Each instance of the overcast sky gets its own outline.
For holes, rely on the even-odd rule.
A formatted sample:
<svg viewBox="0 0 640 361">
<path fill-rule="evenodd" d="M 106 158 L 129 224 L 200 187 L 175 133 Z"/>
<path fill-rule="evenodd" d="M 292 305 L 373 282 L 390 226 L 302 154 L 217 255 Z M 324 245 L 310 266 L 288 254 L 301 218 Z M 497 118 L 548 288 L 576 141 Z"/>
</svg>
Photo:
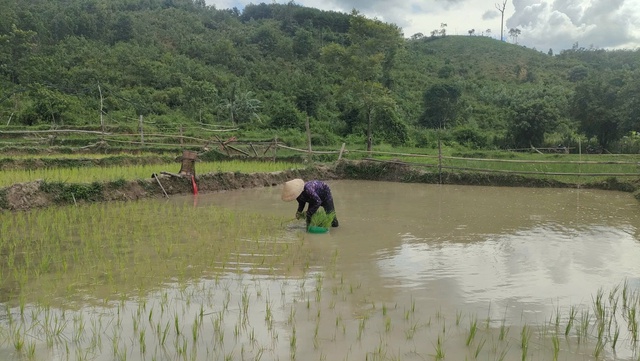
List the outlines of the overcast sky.
<svg viewBox="0 0 640 361">
<path fill-rule="evenodd" d="M 556 54 L 565 49 L 571 49 L 575 43 L 584 48 L 613 49 L 626 49 L 635 50 L 640 48 L 640 0 L 507 0 L 504 12 L 504 36 L 506 41 L 514 42 L 513 38 L 509 37 L 509 29 L 519 29 L 518 44 L 545 52 L 552 48 Z M 406 37 L 419 33 L 429 36 L 433 30 L 439 30 L 442 23 L 446 24 L 446 33 L 452 35 L 468 35 L 470 30 L 475 29 L 475 34 L 500 38 L 501 10 L 505 0 L 325 0 L 296 0 L 295 4 L 326 10 L 331 10 L 349 13 L 354 8 L 366 16 L 398 25 Z M 214 5 L 218 10 L 236 7 L 242 10 L 247 3 L 287 3 L 289 0 L 206 0 L 208 5 Z"/>
</svg>

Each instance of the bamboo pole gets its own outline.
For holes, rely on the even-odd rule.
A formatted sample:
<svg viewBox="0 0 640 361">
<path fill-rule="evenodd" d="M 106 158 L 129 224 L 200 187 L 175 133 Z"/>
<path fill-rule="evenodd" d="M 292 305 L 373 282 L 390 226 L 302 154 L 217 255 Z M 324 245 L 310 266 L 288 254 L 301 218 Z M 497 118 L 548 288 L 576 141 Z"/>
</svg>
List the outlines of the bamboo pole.
<svg viewBox="0 0 640 361">
<path fill-rule="evenodd" d="M 345 147 L 346 142 L 345 144 L 343 141 L 339 155 L 338 160 L 339 161 L 341 160 Z"/>
<path fill-rule="evenodd" d="M 243 154 L 247 156 L 249 156 L 251 155 L 247 152 L 236 147 L 234 147 L 230 145 L 226 145 L 226 147 L 235 151 Z"/>
<path fill-rule="evenodd" d="M 274 144 L 273 161 L 275 164 L 276 160 L 278 145 L 278 139 L 277 134 L 274 139 Z"/>
<path fill-rule="evenodd" d="M 157 175 L 157 174 L 154 173 L 153 175 L 157 182 L 161 188 L 164 194 L 168 199 L 169 197 L 165 189 L 162 185 Z"/>
<path fill-rule="evenodd" d="M 442 151 L 440 135 L 440 131 L 438 131 L 438 164 L 439 180 L 439 184 L 442 184 Z"/>
<path fill-rule="evenodd" d="M 250 141 L 249 145 L 251 149 L 252 149 L 254 153 L 256 158 L 258 157 L 258 154 L 252 143 Z"/>
<path fill-rule="evenodd" d="M 103 135 L 105 132 L 105 128 L 103 116 L 103 97 L 100 85 L 98 83 L 98 87 L 100 98 L 100 120 L 101 128 Z"/>
<path fill-rule="evenodd" d="M 307 136 L 308 146 L 308 161 L 311 162 L 312 160 L 312 153 L 311 136 L 309 120 L 309 116 L 307 115 L 305 124 Z"/>
<path fill-rule="evenodd" d="M 143 115 L 140 115 L 139 118 L 139 122 L 140 140 L 141 145 L 145 146 L 144 145 L 144 136 L 143 119 Z"/>
</svg>

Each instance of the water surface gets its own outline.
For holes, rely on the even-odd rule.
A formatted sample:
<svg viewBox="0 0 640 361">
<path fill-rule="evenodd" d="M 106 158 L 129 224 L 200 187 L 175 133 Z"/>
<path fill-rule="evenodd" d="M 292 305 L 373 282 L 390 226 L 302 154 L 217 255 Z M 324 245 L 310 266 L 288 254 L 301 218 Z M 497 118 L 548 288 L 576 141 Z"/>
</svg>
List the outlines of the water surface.
<svg viewBox="0 0 640 361">
<path fill-rule="evenodd" d="M 61 209 L 54 217 L 74 220 L 56 225 L 53 237 L 96 238 L 103 247 L 89 243 L 91 254 L 113 247 L 113 258 L 102 256 L 96 265 L 84 264 L 25 282 L 19 300 L 8 300 L 0 316 L 0 360 L 93 360 L 293 360 L 423 360 L 427 359 L 472 360 L 574 360 L 638 360 L 636 307 L 640 307 L 640 205 L 630 194 L 595 190 L 504 188 L 355 181 L 330 181 L 340 226 L 325 234 L 305 234 L 303 222 L 294 220 L 297 204 L 280 201 L 280 187 L 249 189 L 148 201 L 144 207 L 123 204 Z M 25 238 L 51 231 L 51 227 L 38 220 Z M 263 216 L 279 231 L 261 232 L 268 228 Z M 118 242 L 111 241 L 105 234 L 116 235 Z M 55 293 L 55 302 L 45 300 Z M 58 296 L 59 289 L 71 290 Z"/>
</svg>

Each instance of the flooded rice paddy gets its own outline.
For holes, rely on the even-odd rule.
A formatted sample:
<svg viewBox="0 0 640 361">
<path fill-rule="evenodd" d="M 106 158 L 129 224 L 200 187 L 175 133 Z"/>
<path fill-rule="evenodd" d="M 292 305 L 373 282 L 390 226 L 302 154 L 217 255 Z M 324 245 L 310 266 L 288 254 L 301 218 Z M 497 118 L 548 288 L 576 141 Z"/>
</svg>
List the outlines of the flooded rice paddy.
<svg viewBox="0 0 640 361">
<path fill-rule="evenodd" d="M 302 222 L 294 220 L 296 204 L 280 202 L 280 187 L 242 190 L 127 203 L 114 203 L 0 214 L 0 360 L 639 360 L 640 286 L 640 205 L 630 194 L 590 190 L 471 187 L 353 181 L 331 181 L 340 226 L 326 234 L 305 234 Z"/>
</svg>

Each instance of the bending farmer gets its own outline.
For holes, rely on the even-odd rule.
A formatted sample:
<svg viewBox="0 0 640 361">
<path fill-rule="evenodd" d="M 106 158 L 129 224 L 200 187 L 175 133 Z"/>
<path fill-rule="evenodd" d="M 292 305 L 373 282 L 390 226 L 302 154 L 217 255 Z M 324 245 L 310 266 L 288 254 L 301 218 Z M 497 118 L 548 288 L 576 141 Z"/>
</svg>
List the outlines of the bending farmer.
<svg viewBox="0 0 640 361">
<path fill-rule="evenodd" d="M 295 218 L 299 219 L 304 217 L 304 209 L 307 202 L 309 205 L 306 214 L 306 220 L 307 226 L 311 223 L 311 218 L 322 205 L 326 213 L 335 212 L 333 200 L 330 188 L 327 184 L 321 181 L 317 180 L 310 181 L 305 183 L 302 179 L 294 179 L 285 183 L 282 194 L 282 201 L 293 201 L 294 199 L 298 201 L 298 207 Z M 336 216 L 332 223 L 332 227 L 338 227 L 339 224 Z"/>
</svg>

